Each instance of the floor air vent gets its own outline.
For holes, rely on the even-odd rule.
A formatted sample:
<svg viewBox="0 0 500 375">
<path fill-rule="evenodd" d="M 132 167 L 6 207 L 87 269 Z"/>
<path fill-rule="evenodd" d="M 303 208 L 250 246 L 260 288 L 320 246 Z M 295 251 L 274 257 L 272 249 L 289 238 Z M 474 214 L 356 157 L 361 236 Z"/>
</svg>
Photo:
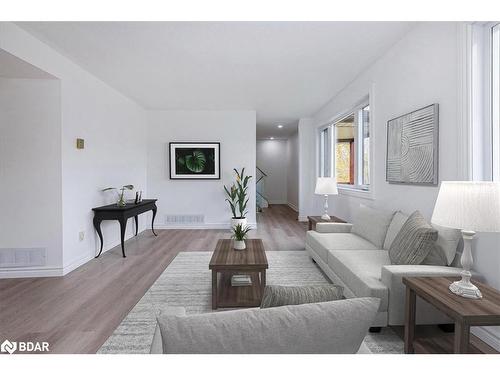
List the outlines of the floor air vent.
<svg viewBox="0 0 500 375">
<path fill-rule="evenodd" d="M 32 267 L 37 266 L 46 266 L 46 248 L 0 248 L 0 268 Z"/>
<path fill-rule="evenodd" d="M 204 219 L 204 215 L 166 215 L 165 219 L 165 223 L 168 225 L 197 225 L 204 224 L 205 220 Z"/>
</svg>

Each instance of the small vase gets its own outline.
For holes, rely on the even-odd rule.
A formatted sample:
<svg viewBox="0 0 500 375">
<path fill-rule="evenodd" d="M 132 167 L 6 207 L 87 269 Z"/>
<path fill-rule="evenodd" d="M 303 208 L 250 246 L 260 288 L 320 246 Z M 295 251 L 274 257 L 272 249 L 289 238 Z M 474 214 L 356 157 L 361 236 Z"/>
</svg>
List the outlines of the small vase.
<svg viewBox="0 0 500 375">
<path fill-rule="evenodd" d="M 236 250 L 242 250 L 246 249 L 246 245 L 244 240 L 238 241 L 240 240 L 234 240 L 234 243 L 233 248 Z"/>
<path fill-rule="evenodd" d="M 122 207 L 126 206 L 126 201 L 123 195 L 121 196 L 120 196 L 118 201 L 117 204 L 118 206 Z"/>
</svg>

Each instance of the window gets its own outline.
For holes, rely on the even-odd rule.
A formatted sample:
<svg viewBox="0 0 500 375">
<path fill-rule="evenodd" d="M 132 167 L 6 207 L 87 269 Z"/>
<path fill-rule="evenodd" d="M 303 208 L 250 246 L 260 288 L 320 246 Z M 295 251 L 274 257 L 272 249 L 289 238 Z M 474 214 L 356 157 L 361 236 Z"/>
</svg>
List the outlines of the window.
<svg viewBox="0 0 500 375">
<path fill-rule="evenodd" d="M 467 153 L 463 169 L 464 176 L 473 180 L 489 180 L 500 181 L 500 24 L 496 22 L 475 22 L 467 25 L 467 31 L 464 40 L 466 54 L 462 79 L 465 83 L 466 97 L 463 107 L 466 111 L 465 129 L 463 131 Z"/>
<path fill-rule="evenodd" d="M 366 100 L 351 111 L 321 129 L 319 135 L 319 175 L 323 177 L 328 177 L 335 175 L 340 188 L 364 190 L 369 190 L 370 182 L 370 108 Z"/>
</svg>

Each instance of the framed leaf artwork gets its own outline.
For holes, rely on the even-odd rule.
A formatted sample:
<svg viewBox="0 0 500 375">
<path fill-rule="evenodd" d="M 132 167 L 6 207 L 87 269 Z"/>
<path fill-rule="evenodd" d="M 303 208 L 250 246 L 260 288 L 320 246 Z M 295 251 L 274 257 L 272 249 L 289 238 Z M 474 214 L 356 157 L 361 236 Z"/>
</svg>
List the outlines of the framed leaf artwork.
<svg viewBox="0 0 500 375">
<path fill-rule="evenodd" d="M 201 180 L 214 179 L 220 179 L 220 142 L 169 142 L 169 169 L 170 179 L 197 179 Z"/>
</svg>

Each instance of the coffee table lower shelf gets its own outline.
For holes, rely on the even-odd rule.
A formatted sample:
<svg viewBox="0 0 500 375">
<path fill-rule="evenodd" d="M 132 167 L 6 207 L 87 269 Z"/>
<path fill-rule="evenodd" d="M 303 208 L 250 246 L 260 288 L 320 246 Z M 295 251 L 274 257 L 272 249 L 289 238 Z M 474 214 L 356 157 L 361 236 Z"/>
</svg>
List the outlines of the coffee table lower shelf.
<svg viewBox="0 0 500 375">
<path fill-rule="evenodd" d="M 246 272 L 243 274 L 247 274 L 251 276 L 252 284 L 251 286 L 237 286 L 235 287 L 231 286 L 231 277 L 234 273 L 219 273 L 218 276 L 217 299 L 217 308 L 255 307 L 260 306 L 262 295 L 262 287 L 260 277 L 258 272 L 252 273 Z"/>
</svg>

